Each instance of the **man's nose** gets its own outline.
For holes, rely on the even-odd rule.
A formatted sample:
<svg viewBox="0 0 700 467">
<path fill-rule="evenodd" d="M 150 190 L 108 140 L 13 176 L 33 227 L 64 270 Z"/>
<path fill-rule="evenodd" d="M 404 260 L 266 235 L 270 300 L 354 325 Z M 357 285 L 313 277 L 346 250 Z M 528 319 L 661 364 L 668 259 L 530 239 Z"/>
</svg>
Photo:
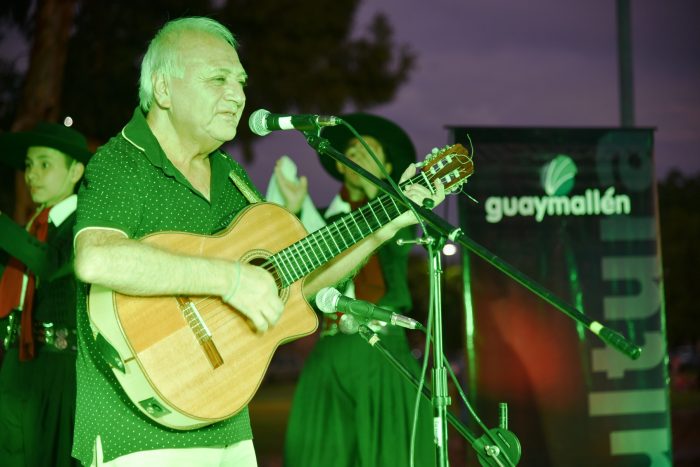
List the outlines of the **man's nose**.
<svg viewBox="0 0 700 467">
<path fill-rule="evenodd" d="M 246 99 L 245 93 L 242 86 L 239 84 L 235 84 L 230 86 L 227 91 L 225 95 L 226 99 L 235 103 L 236 105 L 241 106 L 245 103 Z"/>
</svg>

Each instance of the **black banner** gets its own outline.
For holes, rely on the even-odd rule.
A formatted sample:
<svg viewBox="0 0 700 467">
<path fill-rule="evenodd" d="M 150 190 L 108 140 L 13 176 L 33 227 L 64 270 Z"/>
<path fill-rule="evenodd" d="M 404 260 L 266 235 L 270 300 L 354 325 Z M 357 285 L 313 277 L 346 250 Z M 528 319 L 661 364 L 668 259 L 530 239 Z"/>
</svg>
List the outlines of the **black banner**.
<svg viewBox="0 0 700 467">
<path fill-rule="evenodd" d="M 498 402 L 509 402 L 510 428 L 521 440 L 523 455 L 520 465 L 545 466 L 670 466 L 672 459 L 662 278 L 655 183 L 653 171 L 653 130 L 647 129 L 451 128 L 451 140 L 468 146 L 473 143 L 475 172 L 464 190 L 479 202 L 460 195 L 459 213 L 461 227 L 469 237 L 583 313 L 624 335 L 643 349 L 640 359 L 633 360 L 609 347 L 594 334 L 476 256 L 465 256 L 465 297 L 469 297 L 467 325 L 467 358 L 473 381 L 470 385 L 483 417 L 494 421 Z"/>
</svg>

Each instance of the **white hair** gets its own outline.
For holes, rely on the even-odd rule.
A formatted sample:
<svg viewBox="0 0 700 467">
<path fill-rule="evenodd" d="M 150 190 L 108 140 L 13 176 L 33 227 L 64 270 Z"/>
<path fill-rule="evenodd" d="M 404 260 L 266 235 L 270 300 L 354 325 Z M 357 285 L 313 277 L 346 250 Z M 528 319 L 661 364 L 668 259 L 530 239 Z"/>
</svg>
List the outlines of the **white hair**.
<svg viewBox="0 0 700 467">
<path fill-rule="evenodd" d="M 169 21 L 159 30 L 151 41 L 142 61 L 139 85 L 139 96 L 140 106 L 144 113 L 148 113 L 154 101 L 153 84 L 153 77 L 159 75 L 170 77 L 182 77 L 183 71 L 179 62 L 179 52 L 176 45 L 177 38 L 184 32 L 203 32 L 223 39 L 235 49 L 239 45 L 230 30 L 220 23 L 212 19 L 204 17 L 185 17 Z"/>
</svg>

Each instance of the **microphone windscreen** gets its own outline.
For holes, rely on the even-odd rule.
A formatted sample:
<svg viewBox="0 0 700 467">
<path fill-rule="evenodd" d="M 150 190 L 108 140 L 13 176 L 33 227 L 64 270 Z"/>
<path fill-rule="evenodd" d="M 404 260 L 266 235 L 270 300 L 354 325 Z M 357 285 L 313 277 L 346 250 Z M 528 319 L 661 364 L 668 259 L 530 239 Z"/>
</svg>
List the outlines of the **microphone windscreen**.
<svg viewBox="0 0 700 467">
<path fill-rule="evenodd" d="M 265 136 L 271 132 L 266 126 L 266 119 L 270 112 L 264 109 L 258 109 L 251 114 L 248 121 L 250 130 L 255 134 L 261 136 Z"/>
<path fill-rule="evenodd" d="M 338 297 L 341 295 L 339 291 L 331 287 L 327 287 L 320 290 L 317 294 L 315 300 L 316 305 L 318 309 L 325 313 L 332 313 L 337 312 L 335 308 L 337 301 Z"/>
</svg>

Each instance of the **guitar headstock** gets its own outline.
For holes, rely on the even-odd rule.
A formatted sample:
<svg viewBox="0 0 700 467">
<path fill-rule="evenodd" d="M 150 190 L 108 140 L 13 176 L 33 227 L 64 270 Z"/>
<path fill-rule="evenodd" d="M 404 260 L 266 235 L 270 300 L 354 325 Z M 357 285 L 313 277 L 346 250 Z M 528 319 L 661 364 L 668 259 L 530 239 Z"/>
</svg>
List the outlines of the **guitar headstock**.
<svg viewBox="0 0 700 467">
<path fill-rule="evenodd" d="M 446 194 L 454 192 L 461 187 L 474 172 L 474 167 L 472 158 L 468 151 L 465 147 L 458 143 L 434 150 L 426 158 L 420 168 L 427 178 L 432 182 L 439 180 L 443 183 Z"/>
</svg>

